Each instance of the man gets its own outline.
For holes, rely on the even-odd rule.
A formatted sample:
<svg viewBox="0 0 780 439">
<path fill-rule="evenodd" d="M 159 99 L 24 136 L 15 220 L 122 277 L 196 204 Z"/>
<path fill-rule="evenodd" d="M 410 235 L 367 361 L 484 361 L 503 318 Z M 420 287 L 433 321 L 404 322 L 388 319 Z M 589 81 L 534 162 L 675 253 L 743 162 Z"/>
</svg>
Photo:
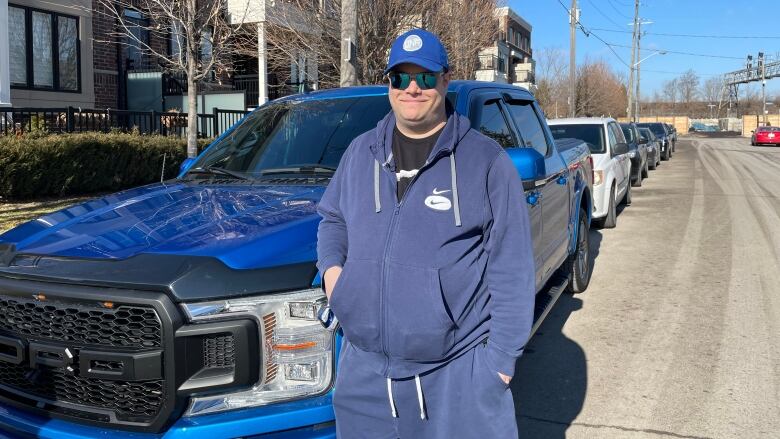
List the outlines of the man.
<svg viewBox="0 0 780 439">
<path fill-rule="evenodd" d="M 319 205 L 318 264 L 332 311 L 340 321 L 344 334 L 334 400 L 338 437 L 343 439 L 362 438 L 517 438 L 513 399 L 508 385 L 531 328 L 535 287 L 530 229 L 522 183 L 507 154 L 494 141 L 471 129 L 468 118 L 446 110 L 446 93 L 450 78 L 446 51 L 435 35 L 417 28 L 398 37 L 391 49 L 387 70 L 392 111 L 375 128 L 353 140 Z"/>
</svg>

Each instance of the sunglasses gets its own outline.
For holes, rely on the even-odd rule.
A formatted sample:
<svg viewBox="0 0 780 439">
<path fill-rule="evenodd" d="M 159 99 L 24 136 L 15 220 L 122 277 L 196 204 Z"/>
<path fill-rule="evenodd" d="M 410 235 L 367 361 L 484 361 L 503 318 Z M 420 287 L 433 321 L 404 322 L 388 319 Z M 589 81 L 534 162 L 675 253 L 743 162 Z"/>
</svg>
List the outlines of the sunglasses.
<svg viewBox="0 0 780 439">
<path fill-rule="evenodd" d="M 404 90 L 410 85 L 412 78 L 419 88 L 423 90 L 432 89 L 436 87 L 438 78 L 441 72 L 424 72 L 413 74 L 401 72 L 390 72 L 388 75 L 391 87 L 395 89 Z"/>
</svg>

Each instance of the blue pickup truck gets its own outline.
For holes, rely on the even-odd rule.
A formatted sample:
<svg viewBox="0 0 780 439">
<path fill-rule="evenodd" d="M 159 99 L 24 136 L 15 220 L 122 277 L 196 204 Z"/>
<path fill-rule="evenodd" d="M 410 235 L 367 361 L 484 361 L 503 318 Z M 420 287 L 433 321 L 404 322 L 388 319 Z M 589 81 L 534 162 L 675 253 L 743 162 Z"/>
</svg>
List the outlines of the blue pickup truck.
<svg viewBox="0 0 780 439">
<path fill-rule="evenodd" d="M 133 438 L 154 437 L 177 438 L 331 438 L 336 436 L 331 401 L 340 335 L 324 329 L 316 316 L 325 301 L 316 267 L 317 204 L 350 140 L 375 125 L 389 110 L 386 86 L 369 86 L 324 91 L 277 100 L 256 110 L 212 143 L 197 159 L 186 161 L 178 178 L 94 199 L 31 221 L 0 235 L 0 430 L 15 435 L 64 439 L 90 437 Z M 586 144 L 576 141 L 554 141 L 537 104 L 525 89 L 482 82 L 454 81 L 448 93 L 448 105 L 471 118 L 473 126 L 505 146 L 523 179 L 533 228 L 533 244 L 537 267 L 537 326 L 563 290 L 583 291 L 589 281 L 588 237 L 591 209 L 592 164 Z M 240 168 L 225 169 L 212 159 L 227 147 Z"/>
</svg>

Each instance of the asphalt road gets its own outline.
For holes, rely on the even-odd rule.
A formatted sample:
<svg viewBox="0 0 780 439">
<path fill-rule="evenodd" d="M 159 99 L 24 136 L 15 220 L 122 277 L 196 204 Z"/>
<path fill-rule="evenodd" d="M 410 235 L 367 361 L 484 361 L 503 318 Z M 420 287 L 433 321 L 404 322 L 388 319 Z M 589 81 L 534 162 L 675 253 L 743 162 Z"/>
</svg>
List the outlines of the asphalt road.
<svg viewBox="0 0 780 439">
<path fill-rule="evenodd" d="M 616 229 L 590 231 L 594 270 L 589 290 L 577 296 L 563 296 L 527 347 L 512 384 L 522 438 L 780 438 L 780 147 L 752 147 L 745 138 L 680 138 L 675 156 L 650 173 L 642 188 L 634 188 L 633 204 L 620 212 Z"/>
</svg>

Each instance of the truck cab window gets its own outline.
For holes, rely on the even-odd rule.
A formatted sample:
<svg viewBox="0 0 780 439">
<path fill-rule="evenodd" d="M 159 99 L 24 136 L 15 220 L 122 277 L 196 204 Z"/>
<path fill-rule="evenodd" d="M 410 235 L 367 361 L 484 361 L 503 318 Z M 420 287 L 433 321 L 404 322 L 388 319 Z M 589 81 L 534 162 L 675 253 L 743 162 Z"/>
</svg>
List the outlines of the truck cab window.
<svg viewBox="0 0 780 439">
<path fill-rule="evenodd" d="M 522 101 L 518 100 L 513 102 L 508 105 L 510 112 L 523 139 L 525 147 L 532 147 L 544 156 L 547 156 L 549 148 L 544 131 L 537 115 L 530 101 Z"/>
<path fill-rule="evenodd" d="M 480 121 L 479 131 L 485 135 L 493 139 L 504 148 L 516 146 L 517 142 L 515 140 L 499 105 L 498 101 L 489 101 L 483 106 Z"/>
</svg>

